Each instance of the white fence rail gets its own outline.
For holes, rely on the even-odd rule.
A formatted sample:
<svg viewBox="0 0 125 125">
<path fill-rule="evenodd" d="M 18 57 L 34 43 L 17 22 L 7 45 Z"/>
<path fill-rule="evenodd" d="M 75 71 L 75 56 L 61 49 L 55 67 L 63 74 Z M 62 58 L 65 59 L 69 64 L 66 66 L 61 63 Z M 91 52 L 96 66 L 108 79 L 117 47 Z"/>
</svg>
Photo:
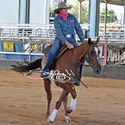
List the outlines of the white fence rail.
<svg viewBox="0 0 125 125">
<path fill-rule="evenodd" d="M 31 61 L 31 56 L 34 55 L 43 55 L 43 53 L 41 53 L 41 51 L 38 53 L 32 53 L 31 47 L 32 49 L 32 44 L 39 44 L 43 43 L 48 44 L 53 42 L 56 34 L 55 33 L 54 25 L 53 24 L 45 25 L 39 25 L 23 24 L 19 24 L 11 25 L 13 24 L 8 25 L 2 24 L 4 25 L 0 25 L 0 41 L 11 42 L 11 41 L 17 43 L 15 42 L 20 42 L 25 44 L 29 44 L 29 51 L 27 52 L 0 52 L 0 54 L 4 54 L 25 55 L 29 55 L 29 61 Z M 107 31 L 105 35 L 104 32 L 104 26 L 100 26 L 99 31 L 100 29 L 99 36 L 101 37 L 100 41 L 102 41 L 98 44 L 103 45 L 106 38 L 108 42 L 113 44 L 118 43 L 122 43 L 124 46 L 125 40 L 125 25 L 107 25 Z M 88 34 L 89 29 L 89 25 L 81 25 L 82 29 L 85 35 L 86 30 Z M 76 39 L 79 40 L 77 36 L 76 35 Z"/>
<path fill-rule="evenodd" d="M 24 24 L 21 24 L 17 25 L 0 25 L 0 40 L 6 40 L 10 41 L 8 40 L 21 41 L 19 40 L 24 41 L 29 41 L 29 39 L 32 41 L 39 41 L 44 40 L 42 41 L 47 40 L 48 40 L 47 42 L 51 41 L 49 40 L 54 40 L 56 34 L 55 33 L 54 25 L 53 24 L 43 25 L 36 25 L 26 24 L 22 25 Z M 84 33 L 86 31 L 88 30 L 88 25 L 81 25 Z M 77 37 L 76 37 L 77 39 L 79 38 Z"/>
<path fill-rule="evenodd" d="M 103 38 L 116 39 L 125 39 L 125 25 L 121 24 L 107 24 L 106 29 L 106 34 L 104 31 L 105 28 L 104 25 L 100 25 L 99 30 L 99 35 Z"/>
<path fill-rule="evenodd" d="M 41 55 L 42 57 L 43 53 L 40 51 L 34 54 L 32 52 L 32 45 L 35 46 L 35 44 L 52 44 L 56 35 L 55 31 L 54 26 L 53 24 L 45 25 L 39 25 L 23 24 L 15 24 L 11 25 L 13 24 L 7 25 L 9 24 L 2 24 L 4 25 L 0 25 L 0 41 L 5 42 L 3 41 L 7 42 L 11 42 L 11 41 L 15 43 L 19 42 L 24 43 L 24 49 L 26 44 L 30 46 L 28 46 L 29 50 L 28 48 L 29 51 L 26 51 L 29 53 L 24 52 L 18 53 L 20 52 L 0 52 L 0 54 L 11 54 L 18 55 L 22 54 L 20 55 L 25 55 L 29 54 L 29 61 L 31 61 L 31 55 Z M 88 30 L 88 25 L 82 25 L 83 31 L 84 32 Z M 76 39 L 78 40 L 78 38 L 76 35 Z"/>
<path fill-rule="evenodd" d="M 29 41 L 29 39 L 37 41 L 46 40 L 54 40 L 55 36 L 55 32 L 54 25 L 52 24 L 44 25 L 22 24 L 9 24 L 11 25 L 5 24 L 0 24 L 0 40 L 7 40 L 24 41 Z M 104 30 L 104 25 L 100 24 L 99 29 L 99 36 L 104 39 L 106 38 L 111 39 L 125 39 L 125 25 L 117 24 L 107 24 L 106 33 L 105 35 Z M 89 30 L 89 25 L 87 24 L 82 24 L 81 26 L 85 35 L 86 30 L 88 34 Z M 77 35 L 76 38 L 77 39 L 78 39 Z"/>
</svg>

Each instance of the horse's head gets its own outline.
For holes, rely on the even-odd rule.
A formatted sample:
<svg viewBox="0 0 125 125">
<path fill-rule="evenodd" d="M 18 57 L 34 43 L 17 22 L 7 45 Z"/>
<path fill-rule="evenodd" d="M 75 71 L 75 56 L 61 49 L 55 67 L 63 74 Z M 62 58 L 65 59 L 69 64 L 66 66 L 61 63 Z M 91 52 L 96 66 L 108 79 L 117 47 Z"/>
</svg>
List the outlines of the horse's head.
<svg viewBox="0 0 125 125">
<path fill-rule="evenodd" d="M 87 47 L 85 57 L 84 56 L 85 59 L 97 74 L 99 74 L 101 71 L 101 66 L 98 60 L 98 57 L 100 52 L 98 48 L 97 43 L 99 42 L 99 38 L 97 38 L 96 42 L 91 41 L 91 38 L 89 38 L 87 43 Z"/>
</svg>

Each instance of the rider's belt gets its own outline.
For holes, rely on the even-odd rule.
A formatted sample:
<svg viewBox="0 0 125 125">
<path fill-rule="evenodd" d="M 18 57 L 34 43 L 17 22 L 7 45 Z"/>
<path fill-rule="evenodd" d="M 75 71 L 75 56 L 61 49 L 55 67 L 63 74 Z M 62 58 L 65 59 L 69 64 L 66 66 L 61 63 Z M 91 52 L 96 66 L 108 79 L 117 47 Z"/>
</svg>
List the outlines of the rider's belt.
<svg viewBox="0 0 125 125">
<path fill-rule="evenodd" d="M 71 34 L 66 34 L 65 37 L 68 38 L 70 38 L 74 36 Z"/>
</svg>

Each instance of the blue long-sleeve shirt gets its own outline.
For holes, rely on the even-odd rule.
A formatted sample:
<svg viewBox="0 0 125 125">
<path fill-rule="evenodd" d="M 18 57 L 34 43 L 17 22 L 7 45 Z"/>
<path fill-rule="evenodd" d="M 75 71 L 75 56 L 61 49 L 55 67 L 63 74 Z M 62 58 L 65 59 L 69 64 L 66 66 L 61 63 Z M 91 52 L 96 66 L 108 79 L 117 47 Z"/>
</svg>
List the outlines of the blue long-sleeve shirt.
<svg viewBox="0 0 125 125">
<path fill-rule="evenodd" d="M 65 43 L 67 40 L 65 36 L 67 34 L 71 34 L 75 39 L 75 30 L 77 34 L 80 39 L 81 42 L 84 42 L 84 35 L 80 25 L 75 17 L 76 16 L 74 16 L 71 14 L 69 14 L 67 20 L 68 21 L 64 21 L 59 15 L 55 17 L 54 22 L 55 29 L 56 31 L 56 38 L 60 40 L 60 41 Z"/>
</svg>

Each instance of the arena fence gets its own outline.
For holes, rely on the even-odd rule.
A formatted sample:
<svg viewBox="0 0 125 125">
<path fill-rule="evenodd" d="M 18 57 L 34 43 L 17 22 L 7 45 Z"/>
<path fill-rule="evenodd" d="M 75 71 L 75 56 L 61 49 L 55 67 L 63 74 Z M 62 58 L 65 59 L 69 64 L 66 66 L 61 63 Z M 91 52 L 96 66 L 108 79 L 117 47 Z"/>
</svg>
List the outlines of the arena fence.
<svg viewBox="0 0 125 125">
<path fill-rule="evenodd" d="M 106 34 L 104 31 L 104 24 L 102 25 L 100 25 L 99 29 L 99 33 L 101 37 L 101 38 L 105 40 L 104 47 L 105 48 L 104 51 L 104 65 L 109 64 L 125 64 L 125 25 L 116 23 L 111 23 L 113 24 L 107 24 L 106 30 Z"/>
<path fill-rule="evenodd" d="M 53 24 L 45 25 L 37 25 L 25 24 L 7 25 L 3 24 L 5 25 L 0 25 L 0 60 L 20 61 L 24 61 L 25 60 L 31 62 L 29 61 L 35 60 L 43 56 L 44 48 L 50 44 L 52 44 L 54 40 L 55 36 L 55 30 Z M 122 27 L 115 30 L 115 34 L 111 33 L 111 29 L 110 27 L 110 32 L 104 35 L 105 34 L 100 34 L 101 38 L 100 39 L 99 48 L 101 52 L 99 58 L 100 63 L 106 65 L 106 64 L 115 63 L 124 63 L 125 59 L 125 48 L 124 50 L 125 45 L 124 26 L 120 26 Z M 88 38 L 89 34 L 89 26 L 87 25 L 81 25 L 82 28 L 85 35 L 85 38 Z M 77 36 L 76 34 L 76 38 L 79 43 L 79 40 Z M 117 45 L 117 52 L 115 48 L 116 48 Z M 103 27 L 99 28 L 102 29 L 103 29 Z"/>
<path fill-rule="evenodd" d="M 107 24 L 106 28 L 106 32 L 104 32 L 105 30 L 104 24 L 100 24 L 99 31 L 99 35 L 103 37 L 103 38 L 116 39 L 125 39 L 125 25 L 124 24 L 116 23 L 109 23 L 111 24 Z"/>
<path fill-rule="evenodd" d="M 55 31 L 54 26 L 53 24 L 45 25 L 39 25 L 23 24 L 7 25 L 3 24 L 5 25 L 0 25 L 0 60 L 7 60 L 22 61 L 26 60 L 29 61 L 37 59 L 35 58 L 39 58 L 44 55 L 43 54 L 44 49 L 48 44 L 52 44 L 54 40 L 55 36 Z M 88 25 L 82 25 L 83 29 L 83 31 L 87 38 Z M 79 41 L 78 37 L 76 35 L 76 39 Z"/>
</svg>

